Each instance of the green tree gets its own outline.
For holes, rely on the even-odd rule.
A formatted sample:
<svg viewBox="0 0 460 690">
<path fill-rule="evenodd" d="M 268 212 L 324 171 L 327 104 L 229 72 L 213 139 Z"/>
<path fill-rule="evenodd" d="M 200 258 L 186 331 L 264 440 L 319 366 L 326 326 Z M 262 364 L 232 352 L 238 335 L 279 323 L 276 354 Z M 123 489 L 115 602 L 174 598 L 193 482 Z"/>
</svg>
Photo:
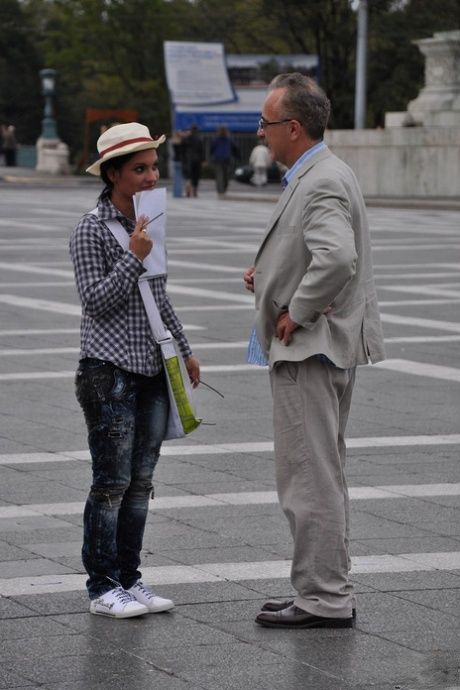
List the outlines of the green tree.
<svg viewBox="0 0 460 690">
<path fill-rule="evenodd" d="M 0 0 L 0 20 L 3 30 L 0 39 L 0 117 L 16 124 L 23 141 L 33 143 L 39 135 L 43 107 L 38 72 L 43 67 L 54 67 L 58 72 L 56 111 L 59 135 L 70 145 L 74 156 L 82 147 L 85 110 L 90 107 L 131 108 L 139 111 L 139 118 L 157 133 L 170 130 L 170 107 L 164 71 L 163 44 L 165 40 L 223 41 L 227 52 L 276 54 L 297 53 L 318 54 L 320 61 L 320 83 L 331 98 L 333 109 L 331 125 L 336 128 L 352 127 L 354 119 L 355 65 L 357 20 L 348 0 L 194 0 Z M 382 125 L 385 111 L 406 110 L 408 101 L 415 97 L 423 83 L 423 58 L 412 40 L 430 36 L 436 31 L 458 29 L 460 25 L 460 0 L 410 0 L 406 3 L 395 0 L 369 0 L 368 91 L 368 127 Z"/>
<path fill-rule="evenodd" d="M 0 5 L 0 25 L 3 29 L 0 33 L 0 121 L 6 124 L 15 124 L 18 141 L 22 143 L 34 143 L 38 137 L 41 129 L 41 115 L 43 111 L 43 105 L 40 93 L 40 82 L 38 72 L 41 66 L 39 56 L 32 35 L 32 29 L 25 14 L 17 0 L 1 0 Z"/>
</svg>

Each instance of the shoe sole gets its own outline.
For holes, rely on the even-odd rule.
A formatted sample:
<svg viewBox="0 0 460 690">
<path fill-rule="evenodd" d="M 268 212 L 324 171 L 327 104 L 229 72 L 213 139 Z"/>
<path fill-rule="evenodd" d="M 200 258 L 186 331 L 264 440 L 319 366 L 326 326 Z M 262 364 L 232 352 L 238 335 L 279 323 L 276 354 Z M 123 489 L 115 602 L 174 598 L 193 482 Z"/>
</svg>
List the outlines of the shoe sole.
<svg viewBox="0 0 460 690">
<path fill-rule="evenodd" d="M 174 604 L 168 604 L 170 605 L 166 605 L 153 609 L 154 610 L 148 609 L 148 613 L 154 614 L 157 613 L 161 613 L 169 611 L 173 609 L 174 608 Z"/>
<path fill-rule="evenodd" d="M 263 627 L 278 628 L 300 629 L 331 628 L 353 628 L 353 619 L 334 619 L 323 621 L 317 621 L 309 623 L 298 624 L 292 623 L 283 623 L 260 620 L 256 618 L 255 622 Z"/>
<path fill-rule="evenodd" d="M 98 615 L 106 617 L 113 619 L 124 619 L 142 616 L 150 612 L 148 610 L 141 612 L 136 611 L 128 612 L 124 614 L 120 615 L 115 615 L 99 611 L 90 610 L 91 615 Z"/>
<path fill-rule="evenodd" d="M 282 610 L 294 604 L 294 600 L 290 600 L 292 601 L 280 602 L 270 601 L 265 604 L 261 607 L 261 611 L 270 612 L 277 612 Z M 352 608 L 352 618 L 356 620 L 356 608 Z"/>
</svg>

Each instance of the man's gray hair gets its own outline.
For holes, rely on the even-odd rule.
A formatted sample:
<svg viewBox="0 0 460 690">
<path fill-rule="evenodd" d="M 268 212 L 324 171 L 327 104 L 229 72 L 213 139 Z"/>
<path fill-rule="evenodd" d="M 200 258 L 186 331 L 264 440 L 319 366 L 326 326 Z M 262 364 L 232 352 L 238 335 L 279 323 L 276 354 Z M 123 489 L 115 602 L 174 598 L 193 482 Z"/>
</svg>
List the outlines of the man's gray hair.
<svg viewBox="0 0 460 690">
<path fill-rule="evenodd" d="M 330 102 L 325 93 L 313 79 L 299 73 L 295 72 L 277 75 L 269 85 L 269 91 L 280 88 L 286 89 L 281 101 L 283 113 L 280 117 L 298 120 L 308 135 L 314 140 L 322 139 L 327 125 L 330 113 Z"/>
</svg>

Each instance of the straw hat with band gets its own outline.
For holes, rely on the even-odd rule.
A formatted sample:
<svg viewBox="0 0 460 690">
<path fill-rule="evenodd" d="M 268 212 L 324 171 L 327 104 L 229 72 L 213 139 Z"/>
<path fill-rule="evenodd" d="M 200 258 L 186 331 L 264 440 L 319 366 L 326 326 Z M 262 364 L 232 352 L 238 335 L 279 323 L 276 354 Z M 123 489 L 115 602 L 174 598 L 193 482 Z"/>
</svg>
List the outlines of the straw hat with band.
<svg viewBox="0 0 460 690">
<path fill-rule="evenodd" d="M 156 148 L 165 141 L 166 137 L 162 135 L 157 138 L 152 137 L 147 126 L 135 122 L 112 126 L 101 135 L 97 142 L 97 147 L 99 154 L 99 159 L 85 170 L 92 175 L 100 175 L 100 165 L 112 158 L 148 149 Z"/>
</svg>

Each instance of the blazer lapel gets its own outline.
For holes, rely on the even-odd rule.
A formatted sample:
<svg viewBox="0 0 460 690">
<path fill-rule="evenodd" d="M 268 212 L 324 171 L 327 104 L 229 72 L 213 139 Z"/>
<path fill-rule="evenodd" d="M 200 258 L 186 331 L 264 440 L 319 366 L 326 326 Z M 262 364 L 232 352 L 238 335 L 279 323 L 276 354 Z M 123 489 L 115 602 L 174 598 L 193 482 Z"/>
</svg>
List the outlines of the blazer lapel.
<svg viewBox="0 0 460 690">
<path fill-rule="evenodd" d="M 267 240 L 281 215 L 299 184 L 302 177 L 320 160 L 331 155 L 330 150 L 326 148 L 309 157 L 296 173 L 294 177 L 288 185 L 283 191 L 271 216 L 268 222 L 266 231 L 256 256 L 256 261 L 260 254 Z"/>
</svg>

